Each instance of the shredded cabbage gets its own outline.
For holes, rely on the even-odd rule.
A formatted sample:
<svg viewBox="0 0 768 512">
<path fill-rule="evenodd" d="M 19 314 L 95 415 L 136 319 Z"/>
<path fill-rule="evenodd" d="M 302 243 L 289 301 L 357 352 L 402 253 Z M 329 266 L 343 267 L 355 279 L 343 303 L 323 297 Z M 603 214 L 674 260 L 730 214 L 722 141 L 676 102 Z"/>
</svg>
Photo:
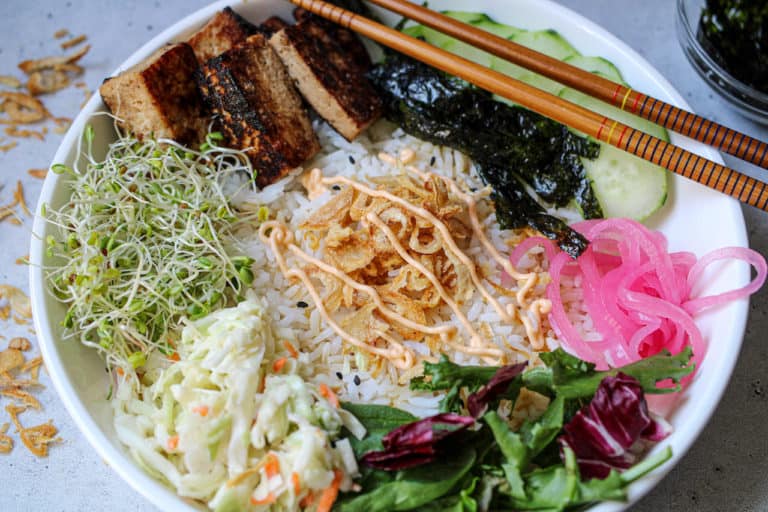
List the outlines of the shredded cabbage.
<svg viewBox="0 0 768 512">
<path fill-rule="evenodd" d="M 180 360 L 166 368 L 149 361 L 141 387 L 129 373 L 120 381 L 114 400 L 116 430 L 119 438 L 146 471 L 175 489 L 179 495 L 203 501 L 215 510 L 249 510 L 261 507 L 282 510 L 295 510 L 303 497 L 330 486 L 337 470 L 344 474 L 343 488 L 348 488 L 357 468 L 348 452 L 348 443 L 333 447 L 344 422 L 336 409 L 296 373 L 299 361 L 283 365 L 279 373 L 273 373 L 273 362 L 283 357 L 290 358 L 283 343 L 277 343 L 263 302 L 251 296 L 235 307 L 220 310 L 188 324 L 183 330 L 178 348 Z"/>
</svg>

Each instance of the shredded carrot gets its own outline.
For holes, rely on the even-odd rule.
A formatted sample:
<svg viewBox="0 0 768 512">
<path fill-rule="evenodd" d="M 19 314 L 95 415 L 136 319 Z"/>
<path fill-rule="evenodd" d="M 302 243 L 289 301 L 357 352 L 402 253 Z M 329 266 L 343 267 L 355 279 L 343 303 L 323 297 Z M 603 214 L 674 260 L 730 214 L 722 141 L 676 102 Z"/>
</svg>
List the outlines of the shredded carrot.
<svg viewBox="0 0 768 512">
<path fill-rule="evenodd" d="M 299 354 L 296 348 L 287 340 L 283 340 L 283 342 L 284 346 L 293 358 L 297 358 Z"/>
<path fill-rule="evenodd" d="M 278 359 L 274 361 L 272 369 L 274 373 L 278 373 L 282 370 L 285 365 L 287 361 L 287 359 L 283 357 Z"/>
<path fill-rule="evenodd" d="M 266 455 L 266 461 L 264 465 L 265 473 L 268 478 L 272 478 L 280 473 L 280 465 L 279 460 L 274 453 L 271 452 Z"/>
<path fill-rule="evenodd" d="M 116 371 L 117 371 L 118 375 L 123 376 L 125 372 L 124 371 L 122 368 L 123 367 L 118 367 Z"/>
<path fill-rule="evenodd" d="M 167 448 L 169 451 L 174 450 L 178 447 L 179 440 L 179 436 L 178 435 L 174 435 L 169 438 L 167 442 Z"/>
<path fill-rule="evenodd" d="M 303 498 L 302 499 L 299 504 L 301 508 L 307 508 L 313 504 L 315 500 L 315 495 L 313 491 L 309 490 L 308 494 Z"/>
<path fill-rule="evenodd" d="M 324 490 L 318 502 L 316 512 L 329 512 L 337 498 L 342 478 L 342 472 L 337 469 L 334 473 L 334 478 L 330 486 Z"/>
<path fill-rule="evenodd" d="M 273 503 L 276 501 L 276 497 L 271 491 L 265 498 L 258 500 L 252 496 L 251 495 L 250 501 L 252 505 L 264 505 Z"/>
<path fill-rule="evenodd" d="M 320 395 L 327 399 L 333 407 L 338 408 L 340 404 L 339 400 L 336 394 L 325 384 L 321 382 L 319 389 Z"/>
<path fill-rule="evenodd" d="M 294 493 L 297 497 L 299 495 L 301 490 L 300 479 L 300 478 L 298 474 L 299 473 L 293 472 L 291 476 L 292 485 L 293 485 Z"/>
<path fill-rule="evenodd" d="M 173 352 L 169 357 L 169 359 L 176 362 L 180 361 L 180 357 L 178 353 L 179 352 Z"/>
<path fill-rule="evenodd" d="M 198 414 L 203 417 L 207 416 L 209 412 L 209 407 L 206 405 L 202 405 L 200 406 L 196 406 L 192 408 L 192 412 Z"/>
</svg>

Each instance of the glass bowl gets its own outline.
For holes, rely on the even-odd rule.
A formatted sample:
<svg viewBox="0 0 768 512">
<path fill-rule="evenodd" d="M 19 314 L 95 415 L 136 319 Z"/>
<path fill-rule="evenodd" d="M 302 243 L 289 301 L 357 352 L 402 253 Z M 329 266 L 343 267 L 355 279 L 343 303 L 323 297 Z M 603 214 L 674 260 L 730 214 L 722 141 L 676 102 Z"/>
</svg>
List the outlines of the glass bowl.
<svg viewBox="0 0 768 512">
<path fill-rule="evenodd" d="M 768 124 L 768 95 L 745 84 L 734 77 L 720 66 L 714 60 L 704 49 L 696 37 L 701 12 L 705 4 L 704 0 L 677 0 L 677 15 L 676 24 L 678 39 L 687 58 L 697 72 L 711 88 L 726 100 L 728 104 L 747 117 L 763 124 Z"/>
</svg>

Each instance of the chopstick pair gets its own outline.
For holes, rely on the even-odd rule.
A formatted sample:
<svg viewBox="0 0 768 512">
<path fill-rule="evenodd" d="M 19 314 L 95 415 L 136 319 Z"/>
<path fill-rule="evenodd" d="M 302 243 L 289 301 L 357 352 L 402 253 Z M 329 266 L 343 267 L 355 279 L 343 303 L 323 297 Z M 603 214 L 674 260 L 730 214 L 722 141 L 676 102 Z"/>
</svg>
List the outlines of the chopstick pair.
<svg viewBox="0 0 768 512">
<path fill-rule="evenodd" d="M 290 0 L 294 4 L 391 48 L 450 74 L 457 76 L 483 89 L 506 98 L 529 109 L 706 186 L 735 198 L 746 204 L 768 211 L 768 184 L 745 175 L 643 132 L 495 71 L 339 7 L 320 0 Z M 503 58 L 551 78 L 642 117 L 763 167 L 768 166 L 768 145 L 760 141 L 638 92 L 466 24 L 404 0 L 368 0 L 374 3 Z"/>
</svg>

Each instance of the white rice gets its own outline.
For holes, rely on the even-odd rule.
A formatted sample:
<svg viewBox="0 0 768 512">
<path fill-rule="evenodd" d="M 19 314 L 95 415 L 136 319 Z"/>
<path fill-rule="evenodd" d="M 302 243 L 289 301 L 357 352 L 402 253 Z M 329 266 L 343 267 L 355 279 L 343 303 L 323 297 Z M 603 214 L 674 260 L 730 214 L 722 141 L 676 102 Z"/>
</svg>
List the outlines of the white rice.
<svg viewBox="0 0 768 512">
<path fill-rule="evenodd" d="M 253 288 L 267 300 L 278 335 L 292 341 L 303 352 L 308 364 L 302 365 L 309 374 L 302 376 L 311 381 L 324 382 L 338 388 L 340 399 L 349 401 L 393 405 L 420 415 L 434 414 L 439 398 L 429 393 L 412 392 L 408 388 L 408 374 L 403 379 L 391 365 L 376 375 L 368 366 L 369 359 L 365 354 L 343 353 L 342 341 L 322 319 L 301 283 L 289 283 L 278 270 L 273 253 L 252 232 L 243 242 L 246 253 L 255 259 Z M 420 169 L 441 173 L 472 190 L 483 187 L 467 157 L 457 151 L 433 145 L 407 135 L 382 120 L 352 142 L 348 142 L 324 123 L 314 123 L 323 149 L 304 169 L 321 168 L 326 176 L 342 175 L 365 181 L 366 177 L 388 175 L 398 171 L 377 156 L 381 151 L 394 155 L 407 148 L 416 152 L 416 158 L 410 163 Z M 311 201 L 294 175 L 260 191 L 242 191 L 235 199 L 237 203 L 251 207 L 264 205 L 293 231 L 319 207 L 330 199 L 330 191 Z M 509 347 L 532 353 L 522 325 L 511 325 L 501 322 L 496 311 L 476 291 L 472 300 L 462 306 L 469 320 L 482 332 L 490 332 L 495 343 L 504 350 L 510 363 L 526 360 L 525 356 Z M 511 235 L 498 227 L 489 202 L 480 202 L 478 209 L 489 239 L 504 255 L 509 251 L 506 242 Z M 477 240 L 473 239 L 467 252 L 480 268 L 498 282 L 500 273 L 496 265 Z M 459 352 L 448 351 L 449 358 L 460 364 L 484 364 L 478 359 Z M 405 341 L 406 345 L 417 354 L 429 354 L 428 349 L 420 343 Z M 550 330 L 545 337 L 550 348 L 556 347 L 557 343 Z M 440 314 L 446 320 L 452 317 L 447 305 Z M 512 297 L 498 297 L 503 306 L 513 301 Z M 535 295 L 543 295 L 544 285 L 535 289 Z M 306 308 L 297 307 L 299 300 L 310 305 Z M 306 245 L 302 248 L 309 253 L 315 252 Z"/>
</svg>

